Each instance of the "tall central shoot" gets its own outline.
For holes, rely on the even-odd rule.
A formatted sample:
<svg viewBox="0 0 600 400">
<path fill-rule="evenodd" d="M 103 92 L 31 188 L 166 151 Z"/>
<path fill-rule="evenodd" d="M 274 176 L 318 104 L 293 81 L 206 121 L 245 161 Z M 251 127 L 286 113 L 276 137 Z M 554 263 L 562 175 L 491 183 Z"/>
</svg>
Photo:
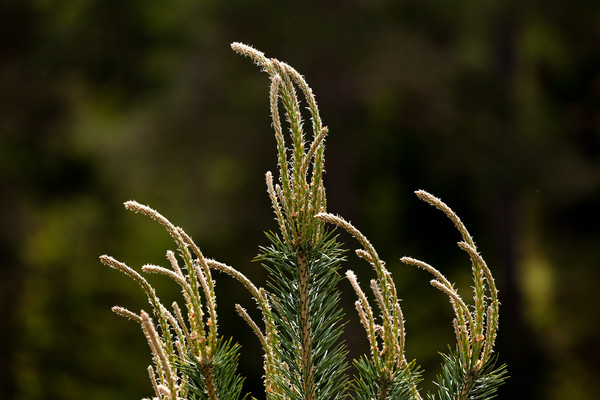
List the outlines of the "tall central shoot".
<svg viewBox="0 0 600 400">
<path fill-rule="evenodd" d="M 266 185 L 281 233 L 269 233 L 270 246 L 261 249 L 260 259 L 269 273 L 273 312 L 280 334 L 280 342 L 277 348 L 281 380 L 277 385 L 285 391 L 276 395 L 288 399 L 327 399 L 344 397 L 347 383 L 346 372 L 347 368 L 345 347 L 339 341 L 343 326 L 341 322 L 342 314 L 336 285 L 341 278 L 337 271 L 343 258 L 340 246 L 324 228 L 324 222 L 314 216 L 326 211 L 326 197 L 322 179 L 324 170 L 324 144 L 327 128 L 323 126 L 313 93 L 299 73 L 287 64 L 274 59 L 267 59 L 264 54 L 246 45 L 233 43 L 233 50 L 250 58 L 271 76 L 270 105 L 277 146 L 279 177 L 277 184 L 271 172 L 266 173 Z M 296 87 L 302 92 L 310 113 L 312 125 L 312 141 L 307 144 Z M 287 144 L 280 116 L 281 104 L 289 127 L 291 143 Z"/>
</svg>

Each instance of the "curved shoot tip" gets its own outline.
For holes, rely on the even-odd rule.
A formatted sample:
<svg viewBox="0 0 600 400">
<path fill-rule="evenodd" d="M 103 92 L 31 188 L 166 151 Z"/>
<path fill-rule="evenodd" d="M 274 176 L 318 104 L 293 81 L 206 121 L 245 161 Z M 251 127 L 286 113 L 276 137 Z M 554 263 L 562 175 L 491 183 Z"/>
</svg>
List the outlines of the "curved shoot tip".
<svg viewBox="0 0 600 400">
<path fill-rule="evenodd" d="M 269 62 L 265 57 L 264 53 L 256 49 L 251 46 L 244 44 L 240 42 L 234 42 L 230 44 L 232 50 L 241 55 L 251 58 L 257 65 L 265 67 L 269 66 Z"/>
</svg>

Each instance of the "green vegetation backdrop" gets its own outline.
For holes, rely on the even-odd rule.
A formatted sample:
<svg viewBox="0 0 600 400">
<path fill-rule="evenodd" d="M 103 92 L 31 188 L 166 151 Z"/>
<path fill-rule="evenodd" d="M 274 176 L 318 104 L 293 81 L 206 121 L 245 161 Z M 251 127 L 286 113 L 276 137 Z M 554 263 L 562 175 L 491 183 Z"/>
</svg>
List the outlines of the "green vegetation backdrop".
<svg viewBox="0 0 600 400">
<path fill-rule="evenodd" d="M 139 328 L 109 312 L 113 304 L 125 304 L 135 311 L 147 304 L 136 284 L 98 263 L 98 255 L 108 252 L 138 269 L 145 263 L 165 264 L 164 251 L 173 247 L 167 234 L 155 224 L 124 211 L 121 202 L 132 199 L 151 205 L 192 235 L 208 257 L 217 257 L 264 284 L 263 270 L 252 260 L 267 241 L 262 231 L 276 228 L 264 186 L 264 172 L 276 165 L 265 78 L 229 49 L 232 41 L 246 42 L 298 68 L 312 85 L 328 128 L 326 181 L 330 211 L 348 217 L 368 235 L 394 274 L 407 318 L 407 357 L 420 359 L 428 377 L 438 373 L 439 354 L 452 339 L 451 310 L 444 295 L 429 286 L 427 274 L 399 263 L 406 254 L 431 262 L 468 290 L 468 258 L 454 246 L 459 238 L 450 225 L 412 196 L 421 187 L 443 198 L 465 220 L 497 279 L 502 303 L 498 349 L 512 376 L 500 390 L 500 399 L 600 399 L 599 293 L 600 261 L 600 6 L 596 0 L 556 1 L 327 1 L 302 3 L 199 0 L 90 0 L 86 1 L 7 0 L 0 7 L 0 399 L 137 399 L 151 394 L 146 369 L 151 357 Z M 225 276 L 217 276 L 221 332 L 243 344 L 240 366 L 248 390 L 259 396 L 261 364 L 259 343 L 232 307 L 235 302 L 254 307 L 240 285 Z M 352 290 L 346 282 L 342 289 L 349 319 L 346 334 L 350 352 L 363 352 L 368 346 L 354 313 Z M 178 294 L 175 285 L 149 277 L 165 299 Z M 371 271 L 351 256 L 347 265 L 367 281 Z"/>
</svg>

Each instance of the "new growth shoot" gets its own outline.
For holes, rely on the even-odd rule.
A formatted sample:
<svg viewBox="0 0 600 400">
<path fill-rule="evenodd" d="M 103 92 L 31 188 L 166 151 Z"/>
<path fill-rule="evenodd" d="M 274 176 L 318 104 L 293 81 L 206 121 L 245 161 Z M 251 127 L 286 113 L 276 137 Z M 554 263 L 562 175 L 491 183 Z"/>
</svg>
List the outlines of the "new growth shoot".
<svg viewBox="0 0 600 400">
<path fill-rule="evenodd" d="M 162 225 L 175 242 L 176 251 L 166 251 L 167 266 L 145 265 L 140 269 L 145 273 L 162 275 L 176 282 L 181 289 L 183 307 L 176 302 L 166 307 L 145 278 L 126 264 L 106 255 L 100 257 L 100 261 L 132 278 L 146 294 L 152 311 L 134 312 L 119 306 L 112 307 L 115 313 L 140 325 L 153 357 L 153 364 L 147 368 L 156 400 L 196 399 L 217 400 L 244 399 L 243 380 L 237 370 L 240 346 L 219 335 L 214 270 L 222 272 L 240 282 L 251 294 L 263 319 L 257 323 L 239 303 L 234 307 L 256 336 L 263 350 L 264 396 L 270 400 L 322 400 L 351 398 L 361 400 L 422 399 L 419 387 L 421 371 L 414 360 L 407 360 L 405 355 L 406 339 L 405 319 L 392 275 L 374 247 L 358 229 L 341 217 L 328 212 L 323 177 L 325 169 L 325 139 L 329 131 L 323 124 L 314 94 L 302 75 L 289 65 L 241 43 L 232 43 L 234 51 L 249 58 L 270 76 L 270 110 L 275 137 L 278 172 L 266 172 L 266 187 L 280 232 L 268 232 L 269 246 L 261 247 L 258 257 L 268 274 L 267 287 L 257 287 L 238 269 L 204 256 L 200 248 L 185 231 L 151 208 L 134 201 L 125 202 L 126 209 L 150 218 Z M 494 345 L 498 330 L 499 303 L 497 290 L 492 274 L 463 223 L 444 202 L 421 189 L 416 196 L 442 211 L 455 225 L 462 237 L 459 247 L 469 255 L 473 277 L 474 304 L 468 305 L 447 278 L 437 269 L 422 261 L 403 256 L 402 262 L 423 269 L 433 275 L 431 285 L 447 294 L 455 314 L 453 325 L 456 338 L 456 347 L 443 357 L 442 371 L 437 380 L 438 393 L 427 393 L 429 399 L 460 400 L 493 398 L 505 378 L 505 366 L 495 367 Z M 357 374 L 348 377 L 348 355 L 342 336 L 345 320 L 337 288 L 342 278 L 339 269 L 344 260 L 342 248 L 333 232 L 337 227 L 347 231 L 359 244 L 356 254 L 371 266 L 375 275 L 369 286 L 375 300 L 374 306 L 351 270 L 344 273 L 357 296 L 355 306 L 370 348 L 369 352 L 353 361 Z M 310 136 L 305 132 L 302 112 L 304 102 L 310 116 Z"/>
</svg>

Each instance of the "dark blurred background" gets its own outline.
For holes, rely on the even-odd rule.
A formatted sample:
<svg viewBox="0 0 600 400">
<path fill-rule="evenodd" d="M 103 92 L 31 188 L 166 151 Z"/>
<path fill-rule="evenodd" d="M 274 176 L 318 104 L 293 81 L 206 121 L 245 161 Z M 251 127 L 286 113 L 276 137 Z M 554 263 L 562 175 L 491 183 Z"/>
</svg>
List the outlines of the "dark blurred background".
<svg viewBox="0 0 600 400">
<path fill-rule="evenodd" d="M 121 202 L 132 199 L 152 206 L 188 231 L 208 256 L 237 267 L 261 285 L 265 278 L 259 264 L 251 261 L 266 240 L 262 232 L 276 228 L 264 186 L 264 172 L 277 168 L 268 105 L 268 77 L 228 48 L 232 41 L 246 42 L 292 65 L 305 75 L 315 93 L 328 129 L 326 179 L 330 211 L 348 218 L 370 238 L 395 275 L 407 322 L 407 353 L 425 368 L 425 390 L 430 390 L 444 351 L 453 340 L 451 308 L 443 294 L 429 286 L 430 276 L 398 262 L 406 254 L 432 263 L 457 283 L 466 299 L 470 299 L 470 260 L 455 246 L 460 237 L 443 214 L 415 198 L 412 191 L 423 188 L 442 198 L 462 217 L 496 276 L 502 302 L 498 352 L 512 376 L 500 392 L 500 399 L 600 399 L 600 300 L 600 5 L 597 0 L 554 1 L 314 1 L 296 5 L 280 1 L 154 0 L 4 0 L 0 8 L 0 399 L 133 399 L 152 395 L 145 367 L 152 361 L 140 327 L 109 312 L 115 303 L 138 311 L 149 306 L 134 281 L 98 263 L 98 256 L 107 252 L 138 270 L 145 262 L 166 265 L 165 251 L 174 247 L 166 233 L 152 221 L 124 210 Z M 217 276 L 221 333 L 235 337 L 244 346 L 239 366 L 253 395 L 261 398 L 262 361 L 256 338 L 232 310 L 235 302 L 255 310 L 242 287 L 225 276 Z M 354 295 L 345 281 L 342 287 L 348 319 L 346 338 L 353 356 L 368 349 L 353 308 Z M 373 273 L 349 251 L 346 267 L 356 270 L 365 288 Z M 178 298 L 175 284 L 150 276 L 165 301 Z M 357 244 L 341 234 L 351 250 Z"/>
</svg>

